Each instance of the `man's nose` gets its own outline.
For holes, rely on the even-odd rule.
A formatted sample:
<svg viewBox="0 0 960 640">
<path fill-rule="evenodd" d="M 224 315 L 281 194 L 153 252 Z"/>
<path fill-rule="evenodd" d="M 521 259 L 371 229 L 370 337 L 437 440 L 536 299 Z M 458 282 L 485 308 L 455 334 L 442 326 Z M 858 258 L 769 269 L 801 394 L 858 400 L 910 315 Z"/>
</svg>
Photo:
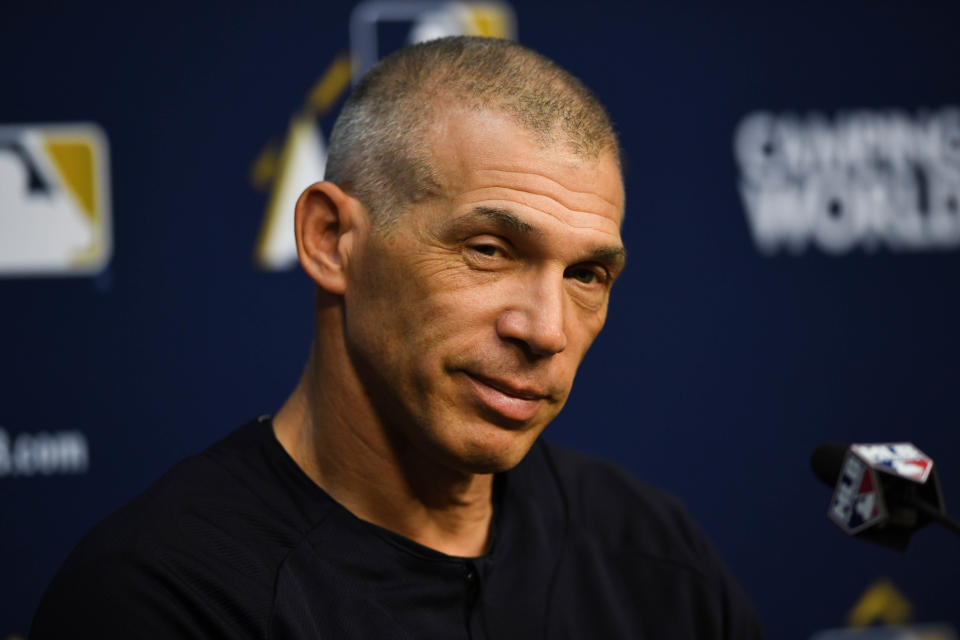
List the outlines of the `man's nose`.
<svg viewBox="0 0 960 640">
<path fill-rule="evenodd" d="M 518 289 L 510 306 L 502 312 L 498 318 L 496 330 L 501 338 L 522 343 L 526 351 L 535 356 L 549 356 L 563 351 L 567 344 L 565 329 L 565 299 L 562 276 L 555 278 L 541 275 L 527 281 Z"/>
</svg>

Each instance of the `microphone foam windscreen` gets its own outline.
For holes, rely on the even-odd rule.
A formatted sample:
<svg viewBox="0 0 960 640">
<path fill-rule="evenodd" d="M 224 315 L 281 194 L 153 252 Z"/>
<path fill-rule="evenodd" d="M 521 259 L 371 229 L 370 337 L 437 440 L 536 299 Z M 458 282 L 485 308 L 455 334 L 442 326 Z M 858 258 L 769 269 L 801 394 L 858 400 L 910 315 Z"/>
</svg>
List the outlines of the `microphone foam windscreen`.
<svg viewBox="0 0 960 640">
<path fill-rule="evenodd" d="M 825 442 L 816 447 L 810 461 L 812 471 L 822 483 L 832 488 L 834 487 L 840 474 L 844 457 L 849 449 L 849 444 L 840 442 Z"/>
</svg>

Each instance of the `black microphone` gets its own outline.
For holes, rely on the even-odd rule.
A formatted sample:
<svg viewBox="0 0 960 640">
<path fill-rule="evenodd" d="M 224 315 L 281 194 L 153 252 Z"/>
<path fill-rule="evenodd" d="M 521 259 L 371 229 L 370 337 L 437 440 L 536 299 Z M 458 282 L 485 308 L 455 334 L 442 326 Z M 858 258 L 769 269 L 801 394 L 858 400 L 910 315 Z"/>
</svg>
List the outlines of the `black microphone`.
<svg viewBox="0 0 960 640">
<path fill-rule="evenodd" d="M 946 516 L 938 478 L 932 460 L 911 443 L 853 444 L 826 442 L 817 447 L 811 458 L 811 468 L 820 481 L 834 489 L 827 516 L 850 535 L 902 551 L 907 548 L 912 533 L 932 521 L 939 522 L 960 535 L 960 524 Z"/>
</svg>

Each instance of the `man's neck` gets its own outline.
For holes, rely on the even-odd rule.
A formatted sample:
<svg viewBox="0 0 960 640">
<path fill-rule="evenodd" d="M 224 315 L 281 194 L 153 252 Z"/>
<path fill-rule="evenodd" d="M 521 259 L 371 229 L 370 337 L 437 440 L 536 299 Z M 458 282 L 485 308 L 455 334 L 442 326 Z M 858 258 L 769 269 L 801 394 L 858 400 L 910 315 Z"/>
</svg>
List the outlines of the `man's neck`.
<svg viewBox="0 0 960 640">
<path fill-rule="evenodd" d="M 322 353 L 317 347 L 298 386 L 274 417 L 274 429 L 280 443 L 309 477 L 354 515 L 443 553 L 466 557 L 482 555 L 487 547 L 492 516 L 492 475 L 460 473 L 430 460 L 404 437 L 389 430 L 376 415 L 358 384 L 351 384 L 349 377 L 326 375 L 319 363 L 330 365 L 340 354 Z"/>
</svg>

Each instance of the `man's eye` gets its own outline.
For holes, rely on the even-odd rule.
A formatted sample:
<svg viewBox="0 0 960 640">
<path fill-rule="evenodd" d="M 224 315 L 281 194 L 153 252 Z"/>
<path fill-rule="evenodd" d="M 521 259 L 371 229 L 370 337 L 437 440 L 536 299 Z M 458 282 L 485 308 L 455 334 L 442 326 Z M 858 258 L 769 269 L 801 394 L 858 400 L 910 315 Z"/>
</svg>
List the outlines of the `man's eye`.
<svg viewBox="0 0 960 640">
<path fill-rule="evenodd" d="M 472 245 L 471 249 L 486 256 L 490 257 L 494 257 L 499 251 L 498 247 L 488 244 L 481 244 L 479 245 Z"/>
<path fill-rule="evenodd" d="M 584 284 L 595 284 L 599 279 L 598 274 L 592 269 L 584 267 L 576 267 L 568 270 L 568 276 Z"/>
</svg>

